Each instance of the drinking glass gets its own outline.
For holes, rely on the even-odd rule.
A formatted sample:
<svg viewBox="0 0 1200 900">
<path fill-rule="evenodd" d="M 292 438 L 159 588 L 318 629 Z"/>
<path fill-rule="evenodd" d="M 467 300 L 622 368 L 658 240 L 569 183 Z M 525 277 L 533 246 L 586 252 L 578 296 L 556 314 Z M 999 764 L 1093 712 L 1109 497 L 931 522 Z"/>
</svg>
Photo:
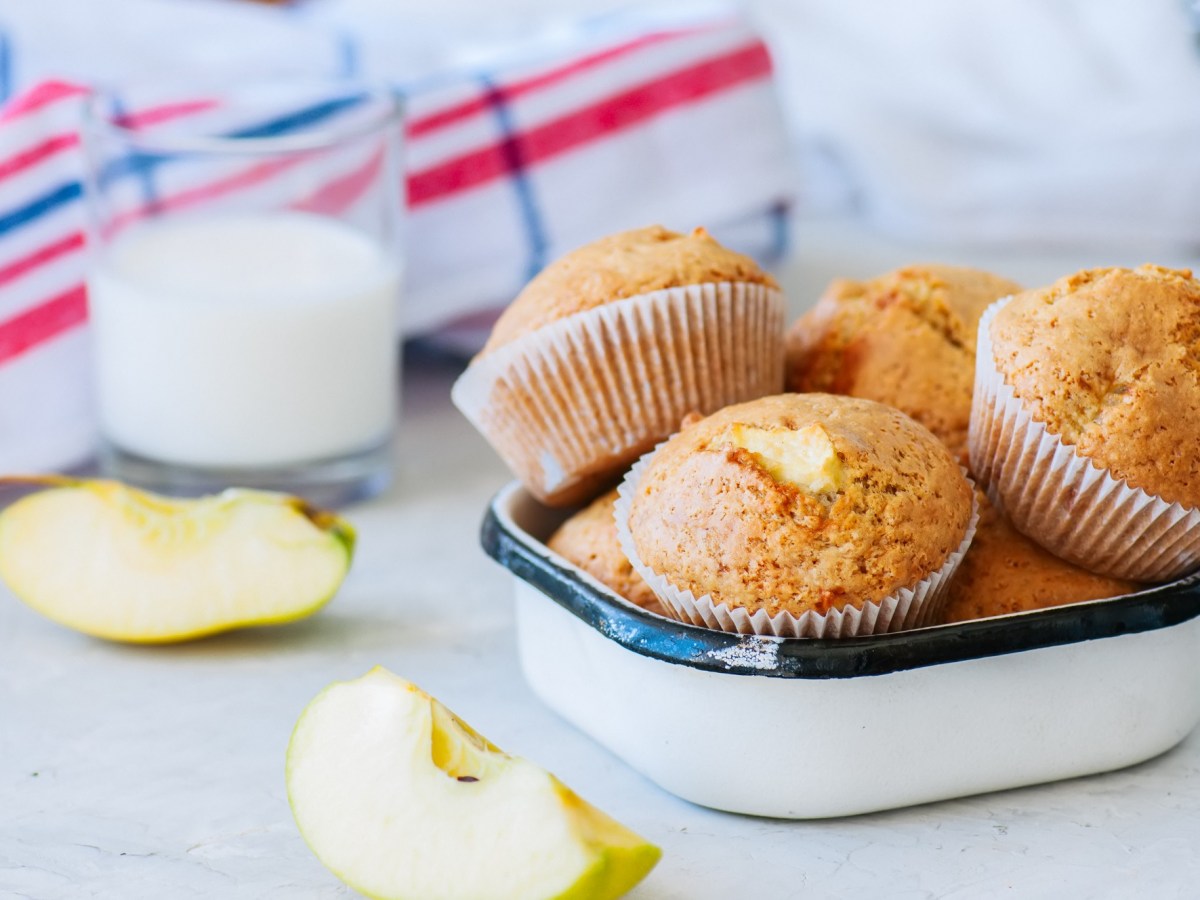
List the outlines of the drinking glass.
<svg viewBox="0 0 1200 900">
<path fill-rule="evenodd" d="M 378 492 L 389 480 L 399 384 L 398 302 L 401 273 L 402 106 L 395 93 L 373 86 L 290 83 L 214 89 L 143 89 L 101 92 L 90 100 L 84 132 L 91 257 L 88 286 L 96 390 L 102 435 L 100 463 L 107 475 L 163 492 L 190 495 L 237 485 L 296 493 L 320 505 L 335 505 Z"/>
</svg>

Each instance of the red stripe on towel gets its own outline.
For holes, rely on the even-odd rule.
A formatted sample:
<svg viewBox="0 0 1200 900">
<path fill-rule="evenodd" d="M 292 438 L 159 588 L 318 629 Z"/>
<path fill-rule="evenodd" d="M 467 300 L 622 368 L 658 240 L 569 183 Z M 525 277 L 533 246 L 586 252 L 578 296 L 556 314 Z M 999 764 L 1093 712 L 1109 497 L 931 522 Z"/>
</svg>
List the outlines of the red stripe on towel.
<svg viewBox="0 0 1200 900">
<path fill-rule="evenodd" d="M 70 252 L 84 248 L 84 234 L 77 232 L 64 238 L 42 247 L 31 254 L 18 259 L 0 268 L 0 286 L 15 280 L 39 266 L 52 261 Z"/>
<path fill-rule="evenodd" d="M 308 198 L 293 205 L 294 209 L 329 215 L 339 214 L 357 200 L 375 183 L 384 160 L 382 147 L 370 157 L 365 164 L 314 191 Z"/>
<path fill-rule="evenodd" d="M 43 82 L 12 101 L 0 111 L 0 121 L 9 121 L 38 110 L 64 98 L 81 96 L 89 92 L 82 86 L 56 81 Z"/>
<path fill-rule="evenodd" d="M 41 162 L 61 151 L 78 146 L 80 137 L 76 131 L 50 137 L 0 162 L 0 179 L 7 178 Z M 152 107 L 123 117 L 120 122 L 128 127 L 137 128 L 154 125 L 214 108 L 218 103 L 213 100 L 199 100 Z M 77 92 L 58 95 L 63 96 L 77 96 Z M 6 115 L 0 117 L 0 122 L 8 119 Z M 23 105 L 21 111 L 27 111 L 27 105 Z"/>
<path fill-rule="evenodd" d="M 0 179 L 7 178 L 43 161 L 61 150 L 76 146 L 79 142 L 79 138 L 76 133 L 58 135 L 47 139 L 11 157 L 0 162 Z"/>
<path fill-rule="evenodd" d="M 715 24 L 701 28 L 685 29 L 647 34 L 633 40 L 575 59 L 568 63 L 522 80 L 517 80 L 502 87 L 505 97 L 517 97 L 532 91 L 555 84 L 565 79 L 648 46 L 715 28 Z M 488 97 L 480 95 L 410 121 L 407 127 L 408 137 L 414 138 L 453 124 L 490 109 L 491 103 Z"/>
<path fill-rule="evenodd" d="M 214 109 L 218 106 L 218 101 L 211 99 L 204 99 L 179 102 L 152 107 L 120 116 L 115 121 L 122 126 L 128 128 L 141 128 L 158 124 L 178 118 Z"/>
<path fill-rule="evenodd" d="M 151 212 L 155 213 L 182 208 L 252 186 L 268 179 L 282 171 L 299 163 L 304 159 L 302 154 L 257 164 L 232 176 L 192 189 L 159 199 L 153 205 L 140 207 L 115 218 L 108 228 L 113 233 Z"/>
<path fill-rule="evenodd" d="M 83 323 L 87 317 L 86 290 L 83 285 L 79 285 L 7 321 L 0 324 L 0 364 L 20 355 L 27 350 L 44 343 Z"/>
<path fill-rule="evenodd" d="M 602 136 L 631 127 L 668 109 L 691 103 L 750 81 L 766 78 L 771 72 L 770 58 L 764 43 L 757 41 L 750 45 L 678 71 L 641 86 L 624 91 L 511 138 L 523 163 L 527 165 L 550 158 L 593 141 Z M 409 176 L 408 193 L 410 205 L 416 207 L 489 182 L 510 172 L 512 156 L 505 143 L 497 143 Z"/>
</svg>

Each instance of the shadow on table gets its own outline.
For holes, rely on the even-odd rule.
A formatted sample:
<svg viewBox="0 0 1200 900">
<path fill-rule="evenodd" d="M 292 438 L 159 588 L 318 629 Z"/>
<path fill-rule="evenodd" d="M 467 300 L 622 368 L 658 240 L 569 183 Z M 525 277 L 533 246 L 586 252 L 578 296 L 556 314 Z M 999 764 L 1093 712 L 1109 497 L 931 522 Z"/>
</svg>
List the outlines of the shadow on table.
<svg viewBox="0 0 1200 900">
<path fill-rule="evenodd" d="M 406 630 L 404 623 L 381 616 L 335 614 L 321 615 L 290 623 L 256 626 L 176 643 L 152 644 L 107 644 L 113 652 L 192 659 L 204 657 L 219 658 L 247 657 L 257 658 L 349 647 L 361 648 L 382 644 L 400 645 L 406 642 Z"/>
</svg>

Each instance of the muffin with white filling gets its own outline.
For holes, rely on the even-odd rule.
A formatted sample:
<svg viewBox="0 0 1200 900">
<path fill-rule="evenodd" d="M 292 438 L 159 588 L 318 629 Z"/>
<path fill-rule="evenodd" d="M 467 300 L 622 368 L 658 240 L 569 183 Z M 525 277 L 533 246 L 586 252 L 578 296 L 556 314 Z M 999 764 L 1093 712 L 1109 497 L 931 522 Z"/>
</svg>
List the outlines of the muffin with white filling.
<svg viewBox="0 0 1200 900">
<path fill-rule="evenodd" d="M 973 490 L 950 451 L 919 423 L 895 409 L 873 401 L 823 394 L 784 394 L 728 407 L 683 429 L 627 475 L 617 509 L 618 526 L 630 561 L 675 617 L 725 630 L 800 636 L 841 636 L 911 628 L 935 620 L 947 581 L 969 543 L 974 524 Z"/>
</svg>

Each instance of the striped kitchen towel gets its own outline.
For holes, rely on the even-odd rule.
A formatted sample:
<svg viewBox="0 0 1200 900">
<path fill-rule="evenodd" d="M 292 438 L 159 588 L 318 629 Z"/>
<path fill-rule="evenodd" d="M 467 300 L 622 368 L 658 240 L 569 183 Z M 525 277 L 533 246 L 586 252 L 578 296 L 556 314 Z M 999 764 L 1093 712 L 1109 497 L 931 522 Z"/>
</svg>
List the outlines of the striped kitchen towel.
<svg viewBox="0 0 1200 900">
<path fill-rule="evenodd" d="M 603 233 L 656 222 L 682 229 L 705 223 L 730 243 L 769 262 L 786 247 L 785 212 L 793 187 L 789 152 L 773 90 L 771 60 L 762 40 L 740 19 L 724 16 L 669 24 L 633 19 L 626 30 L 607 25 L 519 58 L 503 57 L 488 68 L 395 79 L 407 100 L 406 190 L 409 211 L 404 319 L 406 337 L 442 333 L 470 343 L 489 318 L 548 260 Z M 81 82 L 43 81 L 11 98 L 0 110 L 0 472 L 56 469 L 79 463 L 92 454 L 96 433 L 89 373 L 86 290 L 86 225 L 78 128 L 86 90 Z M 241 189 L 268 190 L 283 178 L 272 172 L 231 172 L 203 183 L 166 162 L 150 171 L 129 169 L 142 195 L 149 184 L 155 203 L 202 206 Z M 221 114 L 206 97 L 171 97 L 126 109 L 145 126 Z M 319 202 L 353 203 L 357 161 L 330 173 Z M 281 110 L 272 120 L 273 134 L 311 122 L 295 110 Z"/>
</svg>

